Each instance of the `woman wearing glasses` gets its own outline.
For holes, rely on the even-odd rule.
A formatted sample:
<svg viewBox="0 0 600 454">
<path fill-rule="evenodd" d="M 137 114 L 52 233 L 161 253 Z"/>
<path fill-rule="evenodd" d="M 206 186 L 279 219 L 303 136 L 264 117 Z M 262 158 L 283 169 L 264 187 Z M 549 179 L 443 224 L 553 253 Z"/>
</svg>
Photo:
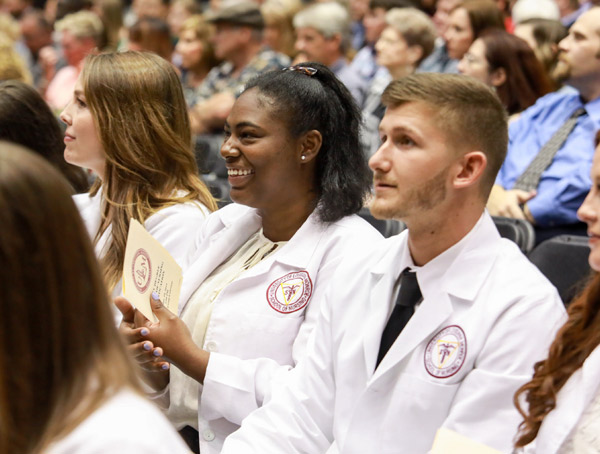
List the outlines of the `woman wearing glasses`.
<svg viewBox="0 0 600 454">
<path fill-rule="evenodd" d="M 361 208 L 370 185 L 370 177 L 358 138 L 360 115 L 348 91 L 325 66 L 315 63 L 307 63 L 281 71 L 269 72 L 250 82 L 235 104 L 225 126 L 226 138 L 221 149 L 228 171 L 232 199 L 236 202 L 212 214 L 197 237 L 195 255 L 184 277 L 179 318 L 167 312 L 157 300 L 151 301 L 160 323 L 134 324 L 134 311 L 124 299 L 116 300 L 124 315 L 122 329 L 157 392 L 167 389 L 168 416 L 189 438 L 191 447 L 204 453 L 219 452 L 225 437 L 238 428 L 243 418 L 260 406 L 277 380 L 286 380 L 286 374 L 303 355 L 309 334 L 312 330 L 328 280 L 345 255 L 372 245 L 381 238 L 373 228 L 354 214 Z M 168 371 L 166 361 L 153 355 L 162 355 L 175 366 Z"/>
</svg>

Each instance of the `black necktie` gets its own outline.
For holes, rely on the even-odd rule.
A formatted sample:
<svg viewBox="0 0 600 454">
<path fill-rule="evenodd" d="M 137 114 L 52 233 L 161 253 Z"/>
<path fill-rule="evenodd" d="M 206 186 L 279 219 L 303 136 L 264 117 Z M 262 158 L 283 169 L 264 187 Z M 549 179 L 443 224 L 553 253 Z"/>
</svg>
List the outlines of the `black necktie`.
<svg viewBox="0 0 600 454">
<path fill-rule="evenodd" d="M 400 287 L 395 306 L 382 335 L 377 362 L 377 367 L 392 345 L 415 311 L 415 306 L 421 299 L 421 292 L 417 281 L 416 272 L 412 272 L 409 268 L 405 268 L 400 277 Z"/>
</svg>

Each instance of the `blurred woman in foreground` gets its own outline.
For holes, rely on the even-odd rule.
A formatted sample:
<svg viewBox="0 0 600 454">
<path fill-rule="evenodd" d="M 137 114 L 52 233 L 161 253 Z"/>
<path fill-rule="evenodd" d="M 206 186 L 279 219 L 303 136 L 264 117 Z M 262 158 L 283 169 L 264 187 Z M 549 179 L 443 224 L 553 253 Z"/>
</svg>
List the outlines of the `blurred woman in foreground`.
<svg viewBox="0 0 600 454">
<path fill-rule="evenodd" d="M 182 454 L 187 452 L 184 445 L 162 414 L 141 396 L 138 380 L 115 327 L 106 292 L 88 236 L 70 194 L 70 187 L 57 170 L 40 157 L 16 145 L 0 141 L 0 262 L 6 265 L 0 275 L 0 287 L 3 293 L 0 299 L 0 344 L 7 366 L 0 369 L 0 453 L 38 454 L 133 453 Z"/>
</svg>

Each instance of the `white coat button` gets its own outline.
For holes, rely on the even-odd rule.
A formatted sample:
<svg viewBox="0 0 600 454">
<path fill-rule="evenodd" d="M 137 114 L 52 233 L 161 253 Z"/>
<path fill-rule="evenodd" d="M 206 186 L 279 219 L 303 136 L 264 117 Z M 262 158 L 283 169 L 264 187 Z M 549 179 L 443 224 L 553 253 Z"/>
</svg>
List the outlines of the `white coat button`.
<svg viewBox="0 0 600 454">
<path fill-rule="evenodd" d="M 204 440 L 209 442 L 214 440 L 215 436 L 214 432 L 212 430 L 208 429 L 207 429 L 203 431 L 203 436 Z"/>
<path fill-rule="evenodd" d="M 212 341 L 210 341 L 206 343 L 206 347 L 207 351 L 212 352 L 216 352 L 217 350 L 217 346 L 216 342 Z"/>
</svg>

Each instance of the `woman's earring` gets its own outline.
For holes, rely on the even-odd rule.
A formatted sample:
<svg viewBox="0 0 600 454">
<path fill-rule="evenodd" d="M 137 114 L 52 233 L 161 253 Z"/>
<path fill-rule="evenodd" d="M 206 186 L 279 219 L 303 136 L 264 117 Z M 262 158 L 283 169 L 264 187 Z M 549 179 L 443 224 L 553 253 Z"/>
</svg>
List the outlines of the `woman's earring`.
<svg viewBox="0 0 600 454">
<path fill-rule="evenodd" d="M 301 155 L 301 160 L 304 161 L 305 161 L 306 157 L 305 155 Z"/>
</svg>

